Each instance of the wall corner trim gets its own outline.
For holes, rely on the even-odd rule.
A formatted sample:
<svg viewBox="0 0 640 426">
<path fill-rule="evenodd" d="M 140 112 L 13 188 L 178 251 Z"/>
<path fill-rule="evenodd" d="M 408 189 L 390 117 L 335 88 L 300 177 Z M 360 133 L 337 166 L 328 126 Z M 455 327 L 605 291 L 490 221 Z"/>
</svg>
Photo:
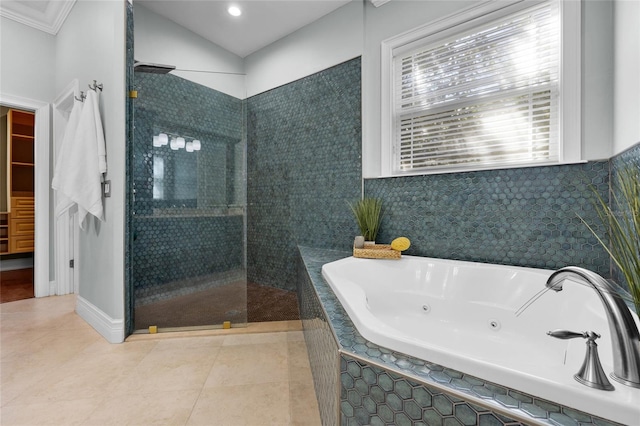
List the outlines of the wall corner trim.
<svg viewBox="0 0 640 426">
<path fill-rule="evenodd" d="M 124 321 L 121 319 L 114 319 L 112 318 L 87 300 L 80 296 L 77 296 L 76 313 L 90 325 L 110 343 L 120 343 L 124 342 Z"/>
</svg>

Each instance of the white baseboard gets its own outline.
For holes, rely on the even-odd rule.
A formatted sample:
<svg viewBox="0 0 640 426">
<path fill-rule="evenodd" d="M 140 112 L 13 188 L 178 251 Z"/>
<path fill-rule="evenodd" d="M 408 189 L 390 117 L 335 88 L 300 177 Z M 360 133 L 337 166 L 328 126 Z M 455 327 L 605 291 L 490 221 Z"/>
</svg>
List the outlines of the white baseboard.
<svg viewBox="0 0 640 426">
<path fill-rule="evenodd" d="M 33 268 L 34 266 L 34 257 L 25 257 L 23 258 L 7 259 L 0 261 L 0 271 L 6 271 L 22 269 Z"/>
<path fill-rule="evenodd" d="M 124 320 L 115 320 L 85 299 L 78 295 L 77 298 L 76 313 L 88 323 L 110 343 L 120 343 L 124 342 Z"/>
</svg>

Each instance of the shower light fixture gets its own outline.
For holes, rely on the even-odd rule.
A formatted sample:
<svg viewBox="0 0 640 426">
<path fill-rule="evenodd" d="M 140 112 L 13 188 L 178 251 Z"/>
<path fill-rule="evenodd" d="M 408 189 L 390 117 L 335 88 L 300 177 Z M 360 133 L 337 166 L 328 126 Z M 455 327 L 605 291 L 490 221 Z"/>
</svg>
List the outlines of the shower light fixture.
<svg viewBox="0 0 640 426">
<path fill-rule="evenodd" d="M 229 14 L 235 17 L 237 17 L 241 15 L 242 13 L 241 9 L 238 6 L 232 5 L 227 10 Z"/>
<path fill-rule="evenodd" d="M 176 138 L 172 138 L 170 142 L 170 146 L 171 150 L 178 150 L 180 148 L 178 144 L 178 142 Z"/>
<path fill-rule="evenodd" d="M 161 147 L 169 144 L 170 149 L 173 150 L 186 149 L 187 152 L 201 151 L 201 141 L 197 139 L 192 140 L 187 142 L 185 137 L 172 134 L 162 133 L 153 136 L 153 147 Z"/>
</svg>

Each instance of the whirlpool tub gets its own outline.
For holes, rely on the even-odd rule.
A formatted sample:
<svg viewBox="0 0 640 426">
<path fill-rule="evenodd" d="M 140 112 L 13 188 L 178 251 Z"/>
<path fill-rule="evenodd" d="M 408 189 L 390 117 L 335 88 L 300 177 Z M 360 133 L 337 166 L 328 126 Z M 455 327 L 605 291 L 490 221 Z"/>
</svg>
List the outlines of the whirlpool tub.
<svg viewBox="0 0 640 426">
<path fill-rule="evenodd" d="M 578 279 L 569 278 L 562 292 L 545 291 L 545 283 L 553 271 L 536 269 L 407 256 L 399 260 L 381 260 L 348 258 L 325 264 L 322 273 L 361 335 L 377 345 L 450 368 L 586 412 L 628 425 L 640 425 L 640 391 L 613 381 L 614 391 L 592 389 L 576 381 L 573 377 L 581 367 L 586 353 L 585 339 L 559 340 L 546 335 L 549 330 L 594 331 L 603 336 L 597 341 L 600 358 L 607 375 L 612 371 L 612 350 L 608 323 L 602 303 L 594 290 Z"/>
</svg>

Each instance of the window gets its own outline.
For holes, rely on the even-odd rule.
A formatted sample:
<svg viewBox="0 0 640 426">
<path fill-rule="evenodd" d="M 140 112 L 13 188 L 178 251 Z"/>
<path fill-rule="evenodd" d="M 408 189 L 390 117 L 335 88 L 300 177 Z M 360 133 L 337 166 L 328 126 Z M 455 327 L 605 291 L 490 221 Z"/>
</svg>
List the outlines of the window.
<svg viewBox="0 0 640 426">
<path fill-rule="evenodd" d="M 390 175 L 413 174 L 512 167 L 527 165 L 558 164 L 579 156 L 579 134 L 573 136 L 573 145 L 563 137 L 572 125 L 563 126 L 563 109 L 570 105 L 569 98 L 563 100 L 562 71 L 561 66 L 572 61 L 563 61 L 563 36 L 560 2 L 529 3 L 523 2 L 469 19 L 469 15 L 479 11 L 467 11 L 464 17 L 454 17 L 438 24 L 440 28 L 424 27 L 421 32 L 432 30 L 430 34 L 407 41 L 407 35 L 402 36 L 400 42 L 389 42 L 388 66 L 391 70 L 387 87 L 390 106 L 387 121 L 389 141 L 387 145 Z M 579 69 L 573 76 L 579 80 Z"/>
<path fill-rule="evenodd" d="M 164 158 L 156 154 L 153 157 L 153 200 L 162 200 L 165 198 L 164 193 L 164 177 L 165 173 L 164 162 Z"/>
</svg>

